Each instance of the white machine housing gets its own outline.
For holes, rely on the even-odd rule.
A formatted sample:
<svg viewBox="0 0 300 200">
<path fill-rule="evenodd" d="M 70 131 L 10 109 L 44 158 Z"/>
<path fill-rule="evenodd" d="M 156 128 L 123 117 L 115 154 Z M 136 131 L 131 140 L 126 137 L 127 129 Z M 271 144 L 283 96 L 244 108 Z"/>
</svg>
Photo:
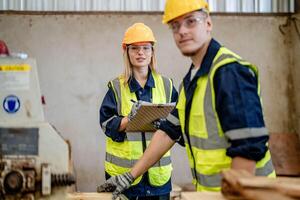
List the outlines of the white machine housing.
<svg viewBox="0 0 300 200">
<path fill-rule="evenodd" d="M 40 89 L 38 77 L 36 61 L 32 58 L 24 59 L 14 58 L 9 57 L 0 57 L 0 155 L 0 198 L 5 197 L 4 199 L 32 200 L 37 199 L 66 199 L 68 188 L 67 186 L 73 184 L 75 180 L 71 173 L 70 149 L 67 143 L 62 137 L 50 124 L 45 121 L 42 105 Z"/>
</svg>

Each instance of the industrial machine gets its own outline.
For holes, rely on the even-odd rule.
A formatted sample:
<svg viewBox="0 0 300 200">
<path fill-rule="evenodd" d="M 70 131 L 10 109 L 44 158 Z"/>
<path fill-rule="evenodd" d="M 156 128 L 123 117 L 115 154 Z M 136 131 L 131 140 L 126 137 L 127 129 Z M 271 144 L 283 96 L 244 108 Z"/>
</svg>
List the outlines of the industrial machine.
<svg viewBox="0 0 300 200">
<path fill-rule="evenodd" d="M 41 99 L 40 88 L 37 73 L 36 61 L 33 58 L 23 59 L 6 56 L 0 57 L 0 153 L 0 200 L 24 200 L 47 199 L 56 199 L 61 200 L 66 199 L 69 188 L 67 187 L 75 183 L 75 179 L 71 172 L 70 149 L 67 143 L 62 137 L 50 124 L 45 121 L 44 116 Z"/>
</svg>

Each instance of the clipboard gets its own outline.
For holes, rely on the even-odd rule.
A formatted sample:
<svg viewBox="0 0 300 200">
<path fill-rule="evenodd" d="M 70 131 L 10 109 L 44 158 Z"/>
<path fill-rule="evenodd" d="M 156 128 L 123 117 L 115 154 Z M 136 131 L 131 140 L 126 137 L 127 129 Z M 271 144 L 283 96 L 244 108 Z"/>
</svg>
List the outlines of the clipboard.
<svg viewBox="0 0 300 200">
<path fill-rule="evenodd" d="M 152 122 L 158 119 L 162 118 L 166 118 L 171 111 L 175 108 L 176 103 L 155 104 L 147 102 L 142 102 L 141 105 L 137 111 L 137 113 L 132 120 L 128 123 L 125 131 L 128 132 L 152 132 L 156 131 L 156 130 L 152 124 Z"/>
</svg>

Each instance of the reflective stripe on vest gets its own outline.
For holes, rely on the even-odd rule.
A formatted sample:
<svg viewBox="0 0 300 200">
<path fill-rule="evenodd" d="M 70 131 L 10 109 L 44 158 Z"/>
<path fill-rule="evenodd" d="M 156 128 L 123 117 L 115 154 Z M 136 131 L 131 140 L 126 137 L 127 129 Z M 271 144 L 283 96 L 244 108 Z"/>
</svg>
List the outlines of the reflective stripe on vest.
<svg viewBox="0 0 300 200">
<path fill-rule="evenodd" d="M 191 170 L 192 174 L 193 177 L 197 177 L 197 182 L 204 186 L 209 187 L 214 187 L 216 188 L 220 186 L 220 183 L 222 178 L 220 173 L 212 175 L 206 175 L 198 173 L 197 172 L 197 176 L 195 176 L 195 170 L 193 169 Z"/>
<path fill-rule="evenodd" d="M 179 119 L 171 114 L 172 113 L 169 113 L 166 119 L 174 125 L 177 126 L 181 125 L 180 124 Z"/>
<path fill-rule="evenodd" d="M 173 90 L 172 83 L 171 79 L 165 78 L 167 77 L 162 76 L 164 86 L 167 102 L 165 103 L 171 103 L 172 93 L 172 88 Z"/>
<path fill-rule="evenodd" d="M 117 109 L 119 117 L 121 114 L 121 97 L 120 84 L 120 80 L 117 78 L 113 80 L 108 84 L 111 84 L 111 88 L 112 88 L 115 95 L 115 97 L 117 104 Z"/>
<path fill-rule="evenodd" d="M 126 168 L 132 168 L 134 165 L 138 160 L 139 159 L 131 160 L 127 159 L 118 157 L 108 153 L 106 153 L 106 159 L 104 159 L 108 162 L 115 163 L 117 163 L 119 167 L 120 166 Z M 156 163 L 151 167 L 154 167 L 166 166 L 170 164 L 171 164 L 171 160 L 170 156 L 166 156 L 168 157 L 164 157 L 161 159 Z"/>
<path fill-rule="evenodd" d="M 214 59 L 209 75 L 198 77 L 197 86 L 194 92 L 189 119 L 189 124 L 185 124 L 185 112 L 186 100 L 184 86 L 182 85 L 177 106 L 181 126 L 185 141 L 189 139 L 191 147 L 190 147 L 188 142 L 186 142 L 186 148 L 189 159 L 189 163 L 191 167 L 194 182 L 198 191 L 220 191 L 220 171 L 223 169 L 230 168 L 232 161 L 230 157 L 226 156 L 226 150 L 230 145 L 227 139 L 238 139 L 268 135 L 266 128 L 257 128 L 253 129 L 247 128 L 238 130 L 230 131 L 223 133 L 215 107 L 215 97 L 213 83 L 214 74 L 218 68 L 224 66 L 229 63 L 237 62 L 249 68 L 252 72 L 256 74 L 258 80 L 258 73 L 256 67 L 245 61 L 244 61 L 238 56 L 222 46 Z M 256 164 L 256 175 L 274 176 L 274 171 L 269 151 L 268 151 L 263 159 Z M 188 136 L 185 132 L 185 126 L 188 126 Z M 258 81 L 258 94 L 260 93 L 260 87 Z M 194 161 L 195 163 L 195 169 L 194 169 Z"/>
<path fill-rule="evenodd" d="M 106 154 L 105 169 L 108 174 L 112 176 L 122 174 L 129 171 L 142 155 L 143 153 L 142 135 L 139 131 L 135 133 L 126 133 L 125 142 L 113 142 L 110 138 L 106 137 Z M 127 116 L 131 110 L 132 104 L 131 100 L 137 100 L 135 93 L 131 93 L 128 84 L 124 85 L 124 80 L 121 76 L 109 82 L 109 86 L 113 89 L 116 101 L 118 105 L 117 109 L 120 116 Z M 150 184 L 154 186 L 159 186 L 163 185 L 169 181 L 171 174 L 172 168 L 171 161 L 170 152 L 167 152 L 157 163 L 148 170 L 148 176 Z M 172 90 L 172 83 L 170 79 L 161 76 L 153 72 L 152 71 L 152 75 L 155 82 L 155 88 L 152 88 L 152 103 L 162 103 L 171 102 Z M 146 144 L 148 145 L 152 139 L 153 133 L 147 132 L 146 131 L 145 136 Z M 138 177 L 133 184 L 134 185 L 138 184 L 142 177 Z M 112 119 L 108 119 L 108 121 Z"/>
<path fill-rule="evenodd" d="M 142 134 L 139 133 L 141 132 L 129 132 L 131 133 L 126 135 L 126 136 L 129 141 L 142 141 Z M 145 138 L 147 141 L 151 141 L 153 134 L 153 132 L 145 132 Z"/>
<path fill-rule="evenodd" d="M 108 127 L 106 127 L 108 123 L 109 122 L 115 118 L 116 117 L 118 116 L 115 115 L 113 116 L 107 120 L 102 123 L 101 126 L 104 133 L 106 132 L 106 128 Z"/>
</svg>

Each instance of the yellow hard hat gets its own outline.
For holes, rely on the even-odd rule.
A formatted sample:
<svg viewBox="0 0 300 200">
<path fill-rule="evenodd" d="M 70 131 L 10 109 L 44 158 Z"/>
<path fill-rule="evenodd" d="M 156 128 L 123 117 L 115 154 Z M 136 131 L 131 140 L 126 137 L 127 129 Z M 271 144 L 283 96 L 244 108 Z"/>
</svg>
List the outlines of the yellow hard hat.
<svg viewBox="0 0 300 200">
<path fill-rule="evenodd" d="M 167 0 L 165 6 L 164 14 L 162 23 L 165 24 L 178 17 L 187 13 L 198 10 L 202 9 L 206 9 L 208 12 L 209 8 L 208 3 L 204 0 Z"/>
<path fill-rule="evenodd" d="M 138 42 L 150 42 L 155 43 L 156 41 L 153 34 L 152 30 L 149 27 L 142 23 L 135 23 L 127 29 L 124 35 L 123 41 L 122 42 L 122 46 L 124 50 L 126 47 L 126 45 Z"/>
</svg>

